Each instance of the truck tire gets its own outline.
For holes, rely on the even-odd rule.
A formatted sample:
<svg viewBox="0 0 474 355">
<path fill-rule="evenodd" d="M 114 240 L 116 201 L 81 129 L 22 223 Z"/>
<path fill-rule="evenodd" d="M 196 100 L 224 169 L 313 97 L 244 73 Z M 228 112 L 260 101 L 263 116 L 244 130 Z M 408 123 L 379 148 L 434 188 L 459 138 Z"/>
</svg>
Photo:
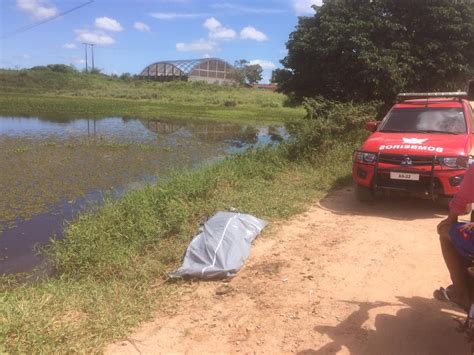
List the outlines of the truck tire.
<svg viewBox="0 0 474 355">
<path fill-rule="evenodd" d="M 363 186 L 356 184 L 355 183 L 354 190 L 355 196 L 358 201 L 363 202 L 370 202 L 374 201 L 374 197 L 373 193 L 369 187 Z"/>
<path fill-rule="evenodd" d="M 436 199 L 436 203 L 443 208 L 449 210 L 449 202 L 451 201 L 452 197 L 439 197 Z M 468 204 L 465 214 L 470 214 L 472 211 L 473 213 L 473 204 Z M 471 213 L 472 218 L 474 218 L 474 217 Z"/>
<path fill-rule="evenodd" d="M 435 203 L 439 206 L 445 209 L 449 209 L 449 201 L 450 201 L 452 197 L 438 196 L 437 196 L 435 200 Z"/>
</svg>

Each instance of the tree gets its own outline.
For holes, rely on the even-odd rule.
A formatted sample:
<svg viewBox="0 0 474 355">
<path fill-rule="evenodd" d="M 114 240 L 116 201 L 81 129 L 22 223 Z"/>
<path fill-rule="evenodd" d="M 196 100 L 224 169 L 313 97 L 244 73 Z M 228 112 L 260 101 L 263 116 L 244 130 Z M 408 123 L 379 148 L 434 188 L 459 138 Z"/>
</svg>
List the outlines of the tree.
<svg viewBox="0 0 474 355">
<path fill-rule="evenodd" d="M 259 64 L 256 64 L 252 65 L 247 65 L 245 68 L 245 75 L 246 79 L 249 84 L 254 84 L 262 80 L 262 74 L 263 70 L 261 66 Z"/>
<path fill-rule="evenodd" d="M 119 76 L 119 79 L 126 81 L 130 81 L 134 79 L 133 78 L 131 74 L 127 72 L 123 73 Z"/>
<path fill-rule="evenodd" d="M 46 70 L 55 72 L 66 73 L 77 73 L 77 69 L 71 64 L 72 65 L 56 64 L 48 64 L 50 65 L 42 66 L 36 66 L 31 68 L 31 70 L 38 71 L 44 71 Z"/>
<path fill-rule="evenodd" d="M 246 83 L 253 84 L 259 82 L 262 78 L 262 74 L 263 70 L 261 66 L 258 64 L 251 65 L 250 62 L 244 59 L 234 61 L 234 67 L 231 74 L 232 78 L 242 85 Z"/>
<path fill-rule="evenodd" d="M 321 7 L 314 7 L 316 14 L 311 17 L 300 17 L 295 31 L 291 33 L 287 44 L 288 54 L 281 62 L 285 68 L 274 71 L 274 75 L 280 90 L 299 99 L 305 96 L 321 95 L 329 99 L 346 100 L 365 100 L 380 99 L 386 102 L 392 101 L 397 93 L 404 90 L 415 91 L 431 91 L 451 89 L 462 89 L 465 83 L 474 73 L 474 10 L 471 0 L 326 0 Z"/>
<path fill-rule="evenodd" d="M 245 85 L 245 66 L 249 63 L 248 61 L 244 59 L 239 59 L 241 60 L 236 60 L 234 63 L 234 67 L 231 72 L 231 77 L 237 82 L 241 85 Z"/>
</svg>

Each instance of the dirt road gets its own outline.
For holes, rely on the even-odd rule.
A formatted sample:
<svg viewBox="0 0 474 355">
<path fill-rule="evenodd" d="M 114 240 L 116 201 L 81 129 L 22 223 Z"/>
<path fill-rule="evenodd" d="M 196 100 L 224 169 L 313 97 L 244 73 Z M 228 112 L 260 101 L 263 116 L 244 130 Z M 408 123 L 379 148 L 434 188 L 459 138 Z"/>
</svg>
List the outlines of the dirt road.
<svg viewBox="0 0 474 355">
<path fill-rule="evenodd" d="M 158 314 L 153 322 L 144 325 L 127 339 L 108 346 L 107 353 L 148 354 L 175 352 L 245 352 L 269 353 L 298 352 L 305 354 L 444 354 L 468 354 L 469 347 L 463 335 L 455 330 L 463 315 L 449 305 L 432 299 L 433 288 L 449 284 L 449 278 L 444 266 L 435 229 L 445 211 L 426 200 L 384 200 L 369 206 L 354 202 L 351 189 L 347 188 L 330 194 L 304 214 L 272 227 L 254 243 L 251 257 L 238 275 L 228 283 L 208 282 L 186 284 L 179 288 L 183 294 L 178 305 Z"/>
</svg>

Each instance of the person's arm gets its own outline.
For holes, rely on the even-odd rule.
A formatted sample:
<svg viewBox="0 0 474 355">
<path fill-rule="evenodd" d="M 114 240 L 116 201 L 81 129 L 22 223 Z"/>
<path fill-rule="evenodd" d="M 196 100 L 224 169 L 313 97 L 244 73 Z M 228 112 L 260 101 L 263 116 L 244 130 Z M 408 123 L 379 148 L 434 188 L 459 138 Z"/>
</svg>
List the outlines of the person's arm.
<svg viewBox="0 0 474 355">
<path fill-rule="evenodd" d="M 459 190 L 450 202 L 449 205 L 449 213 L 446 219 L 442 220 L 438 225 L 438 231 L 445 225 L 451 225 L 457 222 L 459 215 L 465 214 L 468 208 L 468 204 L 473 203 L 474 201 L 474 164 L 467 169 Z"/>
<path fill-rule="evenodd" d="M 447 218 L 446 217 L 446 221 L 451 223 L 452 224 L 457 222 L 458 220 L 459 214 L 455 213 L 450 211 Z"/>
<path fill-rule="evenodd" d="M 459 191 L 455 194 L 453 198 L 449 204 L 449 211 L 448 219 L 452 220 L 456 220 L 459 215 L 465 214 L 468 209 L 468 205 L 474 202 L 474 165 L 471 165 L 466 172 L 460 187 Z"/>
</svg>

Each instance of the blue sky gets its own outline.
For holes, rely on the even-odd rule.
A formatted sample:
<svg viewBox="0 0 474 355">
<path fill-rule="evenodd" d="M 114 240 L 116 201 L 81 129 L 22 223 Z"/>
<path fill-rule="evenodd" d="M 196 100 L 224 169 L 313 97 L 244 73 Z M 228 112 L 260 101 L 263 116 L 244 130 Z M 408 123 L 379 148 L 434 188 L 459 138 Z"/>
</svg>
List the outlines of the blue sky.
<svg viewBox="0 0 474 355">
<path fill-rule="evenodd" d="M 254 63 L 260 63 L 265 70 L 263 82 L 268 81 L 272 69 L 279 66 L 279 62 L 286 54 L 285 43 L 296 25 L 298 16 L 312 16 L 311 4 L 321 5 L 321 0 L 240 0 L 236 1 L 194 0 L 96 0 L 72 12 L 55 18 L 60 14 L 87 2 L 90 0 L 0 0 L 0 68 L 26 68 L 34 66 L 55 63 L 72 64 L 79 69 L 84 69 L 84 42 L 94 43 L 95 66 L 107 73 L 138 73 L 147 65 L 155 61 L 178 59 L 190 59 L 206 57 L 219 57 L 233 64 L 236 59 L 246 59 Z M 13 34 L 17 30 L 46 20 L 46 22 L 24 32 Z"/>
</svg>

